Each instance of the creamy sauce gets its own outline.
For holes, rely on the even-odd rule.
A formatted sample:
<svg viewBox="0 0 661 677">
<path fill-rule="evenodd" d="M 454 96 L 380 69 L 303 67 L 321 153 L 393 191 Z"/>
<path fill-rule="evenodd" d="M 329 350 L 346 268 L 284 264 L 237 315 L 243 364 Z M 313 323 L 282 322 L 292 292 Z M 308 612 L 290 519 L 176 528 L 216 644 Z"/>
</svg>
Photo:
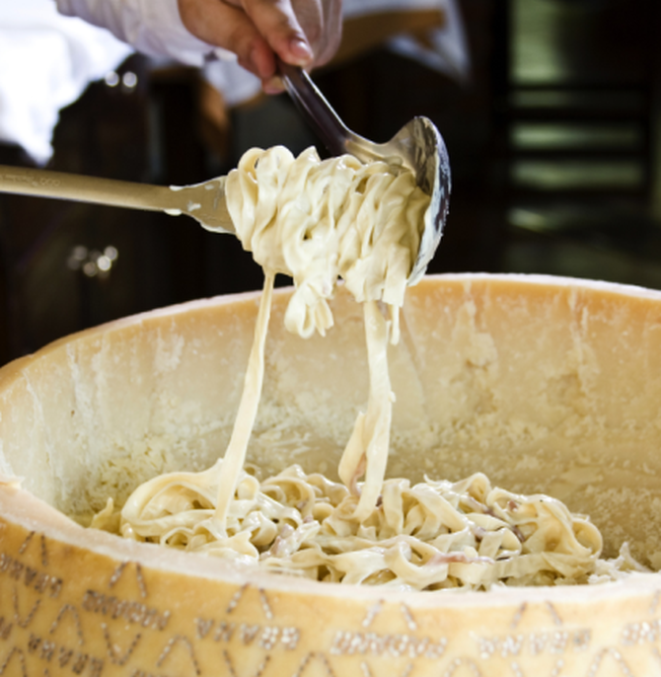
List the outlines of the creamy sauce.
<svg viewBox="0 0 661 677">
<path fill-rule="evenodd" d="M 497 584 L 536 585 L 612 580 L 623 570 L 638 567 L 624 549 L 618 561 L 600 561 L 602 536 L 587 518 L 571 514 L 561 502 L 546 496 L 520 496 L 493 487 L 482 473 L 457 483 L 429 480 L 412 487 L 407 479 L 385 479 L 393 400 L 387 364 L 387 344 L 398 340 L 398 312 L 403 302 L 407 279 L 417 255 L 428 196 L 421 192 L 410 172 L 381 163 L 363 165 L 349 155 L 321 162 L 312 148 L 295 158 L 284 147 L 248 151 L 226 183 L 228 207 L 239 239 L 265 271 L 265 281 L 242 396 L 230 442 L 223 459 L 202 473 L 175 472 L 146 482 L 132 494 L 118 515 L 110 501 L 92 525 L 117 531 L 126 537 L 258 564 L 272 571 L 287 572 L 329 582 L 376 584 L 415 590 L 458 588 L 487 589 Z M 328 302 L 340 277 L 364 310 L 370 388 L 366 412 L 359 415 L 337 470 L 342 483 L 335 483 L 318 474 L 307 475 L 297 465 L 262 482 L 244 470 L 247 447 L 257 413 L 264 373 L 264 352 L 274 279 L 276 272 L 292 275 L 296 286 L 285 313 L 286 328 L 303 337 L 325 333 L 334 323 Z M 389 307 L 386 319 L 379 302 Z"/>
</svg>

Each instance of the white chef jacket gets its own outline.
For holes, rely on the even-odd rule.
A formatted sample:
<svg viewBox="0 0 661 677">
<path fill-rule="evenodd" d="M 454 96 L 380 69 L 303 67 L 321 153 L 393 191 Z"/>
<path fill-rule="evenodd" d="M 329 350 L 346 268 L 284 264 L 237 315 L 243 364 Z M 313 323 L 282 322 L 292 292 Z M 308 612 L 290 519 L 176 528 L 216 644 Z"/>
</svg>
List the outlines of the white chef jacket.
<svg viewBox="0 0 661 677">
<path fill-rule="evenodd" d="M 37 162 L 45 163 L 52 154 L 51 138 L 60 110 L 77 99 L 89 83 L 115 69 L 134 49 L 149 55 L 203 68 L 205 77 L 220 91 L 229 106 L 248 100 L 260 91 L 260 81 L 239 66 L 231 53 L 203 42 L 188 32 L 181 21 L 176 0 L 21 0 L 21 2 L 0 1 L 0 141 L 20 144 Z M 390 48 L 461 80 L 468 78 L 469 56 L 460 15 L 454 0 L 344 0 L 343 17 L 348 18 L 392 10 L 441 8 L 447 19 L 445 27 L 433 31 L 430 36 L 432 48 L 425 48 L 406 36 L 398 36 L 390 42 Z"/>
<path fill-rule="evenodd" d="M 66 15 L 77 16 L 97 26 L 107 28 L 119 39 L 131 45 L 137 50 L 152 56 L 167 56 L 190 65 L 202 66 L 207 55 L 227 56 L 224 50 L 219 50 L 191 35 L 185 28 L 180 19 L 176 0 L 56 0 L 59 11 Z M 464 63 L 454 66 L 455 74 L 468 65 L 465 59 L 466 48 L 463 31 L 459 31 L 460 17 L 454 0 L 344 0 L 343 17 L 349 18 L 390 11 L 403 10 L 440 9 L 447 17 L 446 28 L 435 32 L 447 42 L 451 34 L 461 32 L 461 38 L 454 38 L 458 48 L 453 56 Z M 398 42 L 401 50 L 424 59 L 425 50 L 418 45 L 416 52 L 412 45 L 406 48 L 401 38 Z M 431 59 L 431 66 L 440 67 L 440 60 L 434 60 L 431 54 L 427 54 L 427 60 Z M 440 51 L 448 51 L 446 47 Z"/>
</svg>

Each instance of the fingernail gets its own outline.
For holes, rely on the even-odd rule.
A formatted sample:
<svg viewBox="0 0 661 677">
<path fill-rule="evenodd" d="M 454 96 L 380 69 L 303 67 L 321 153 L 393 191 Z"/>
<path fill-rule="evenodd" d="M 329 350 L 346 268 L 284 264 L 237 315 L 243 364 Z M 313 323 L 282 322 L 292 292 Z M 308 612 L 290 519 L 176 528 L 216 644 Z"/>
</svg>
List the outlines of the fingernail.
<svg viewBox="0 0 661 677">
<path fill-rule="evenodd" d="M 307 42 L 299 38 L 292 39 L 289 44 L 290 50 L 292 54 L 298 61 L 297 65 L 303 66 L 308 64 L 313 58 L 313 54 L 311 49 Z"/>
<path fill-rule="evenodd" d="M 267 94 L 278 94 L 282 93 L 285 89 L 282 79 L 278 76 L 274 76 L 274 77 L 267 80 L 262 83 L 262 87 L 263 91 Z"/>
</svg>

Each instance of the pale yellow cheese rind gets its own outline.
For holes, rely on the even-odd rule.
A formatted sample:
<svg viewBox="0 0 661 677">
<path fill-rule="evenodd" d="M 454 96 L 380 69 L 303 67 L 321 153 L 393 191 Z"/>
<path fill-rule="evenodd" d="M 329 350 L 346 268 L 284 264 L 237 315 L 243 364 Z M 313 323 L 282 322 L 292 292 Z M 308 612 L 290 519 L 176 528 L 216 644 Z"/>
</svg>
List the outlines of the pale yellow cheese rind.
<svg viewBox="0 0 661 677">
<path fill-rule="evenodd" d="M 324 675 L 434 675 L 650 675 L 661 666 L 656 644 L 661 627 L 661 580 L 657 574 L 634 575 L 622 582 L 592 587 L 517 589 L 467 594 L 396 593 L 380 589 L 328 585 L 233 568 L 227 563 L 130 542 L 80 527 L 58 511 L 82 518 L 114 491 L 127 492 L 148 476 L 177 467 L 203 468 L 226 446 L 239 396 L 257 308 L 256 294 L 193 303 L 124 320 L 65 339 L 0 370 L 0 671 L 7 675 L 191 676 L 198 675 L 313 677 Z M 626 537 L 636 555 L 653 564 L 660 551 L 660 428 L 661 294 L 647 290 L 551 278 L 466 275 L 429 278 L 408 292 L 402 319 L 402 341 L 391 353 L 392 382 L 396 396 L 389 475 L 460 478 L 479 469 L 510 490 L 553 493 L 576 511 L 592 514 L 612 554 Z M 288 291 L 277 293 L 267 352 L 264 397 L 250 451 L 251 461 L 275 471 L 295 461 L 311 469 L 333 472 L 356 413 L 368 397 L 361 309 L 341 291 L 332 305 L 337 324 L 325 339 L 302 340 L 283 331 L 282 322 Z M 23 476 L 22 491 L 14 487 L 13 477 Z"/>
</svg>

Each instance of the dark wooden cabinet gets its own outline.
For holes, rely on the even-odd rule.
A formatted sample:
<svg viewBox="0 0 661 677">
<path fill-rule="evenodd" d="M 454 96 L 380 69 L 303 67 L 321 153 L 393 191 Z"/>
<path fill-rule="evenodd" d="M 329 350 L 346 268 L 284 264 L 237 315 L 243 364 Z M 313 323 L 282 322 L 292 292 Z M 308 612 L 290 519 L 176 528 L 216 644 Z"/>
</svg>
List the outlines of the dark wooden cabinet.
<svg viewBox="0 0 661 677">
<path fill-rule="evenodd" d="M 203 296 L 260 287 L 261 273 L 235 240 L 203 231 L 193 219 L 70 202 L 0 194 L 0 362 L 25 354 L 61 336 L 126 315 Z M 197 107 L 197 73 L 181 68 L 174 77 L 151 71 L 146 60 L 134 56 L 120 70 L 117 84 L 93 83 L 78 101 L 63 111 L 54 138 L 55 153 L 47 169 L 166 185 L 192 183 L 208 178 L 211 163 L 198 132 Z M 0 163 L 30 165 L 29 159 L 17 148 L 0 146 Z M 217 172 L 227 171 L 215 160 Z"/>
</svg>

